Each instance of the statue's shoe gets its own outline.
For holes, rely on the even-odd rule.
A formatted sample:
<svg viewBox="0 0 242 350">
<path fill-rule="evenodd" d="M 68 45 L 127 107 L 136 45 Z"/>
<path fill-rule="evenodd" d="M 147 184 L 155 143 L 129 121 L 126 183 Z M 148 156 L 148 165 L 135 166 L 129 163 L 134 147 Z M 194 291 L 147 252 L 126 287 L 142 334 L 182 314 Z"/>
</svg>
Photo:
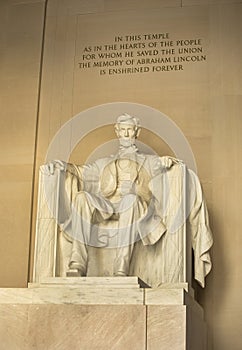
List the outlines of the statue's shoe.
<svg viewBox="0 0 242 350">
<path fill-rule="evenodd" d="M 69 277 L 77 277 L 86 276 L 86 270 L 85 272 L 83 268 L 79 263 L 72 261 L 69 265 L 69 269 L 66 273 L 66 276 Z"/>
<path fill-rule="evenodd" d="M 115 275 L 113 276 L 118 277 L 124 277 L 128 275 L 126 273 L 122 271 L 119 271 L 113 274 Z"/>
</svg>

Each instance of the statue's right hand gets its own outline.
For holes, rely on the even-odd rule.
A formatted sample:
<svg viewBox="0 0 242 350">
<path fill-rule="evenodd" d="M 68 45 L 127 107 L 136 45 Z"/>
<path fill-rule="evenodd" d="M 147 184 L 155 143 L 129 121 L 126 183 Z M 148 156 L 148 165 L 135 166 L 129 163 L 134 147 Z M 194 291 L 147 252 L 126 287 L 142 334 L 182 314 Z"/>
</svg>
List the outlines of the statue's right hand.
<svg viewBox="0 0 242 350">
<path fill-rule="evenodd" d="M 41 170 L 44 174 L 48 175 L 52 175 L 54 174 L 56 169 L 62 170 L 62 171 L 66 169 L 66 163 L 64 161 L 58 160 L 53 160 L 41 166 Z"/>
</svg>

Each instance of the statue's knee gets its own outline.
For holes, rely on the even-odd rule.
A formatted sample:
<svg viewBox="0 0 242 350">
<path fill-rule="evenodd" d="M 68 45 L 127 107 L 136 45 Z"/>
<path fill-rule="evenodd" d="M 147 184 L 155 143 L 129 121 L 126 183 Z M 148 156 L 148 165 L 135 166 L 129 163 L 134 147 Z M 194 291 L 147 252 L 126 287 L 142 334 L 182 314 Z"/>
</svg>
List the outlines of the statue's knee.
<svg viewBox="0 0 242 350">
<path fill-rule="evenodd" d="M 85 191 L 81 191 L 77 193 L 75 197 L 75 202 L 81 203 L 79 202 L 85 202 L 87 201 L 87 197 Z"/>
<path fill-rule="evenodd" d="M 90 208 L 90 202 L 89 202 L 87 194 L 83 191 L 81 191 L 77 193 L 74 200 L 73 206 L 79 210 L 81 210 L 81 208 L 87 210 L 87 208 Z"/>
</svg>

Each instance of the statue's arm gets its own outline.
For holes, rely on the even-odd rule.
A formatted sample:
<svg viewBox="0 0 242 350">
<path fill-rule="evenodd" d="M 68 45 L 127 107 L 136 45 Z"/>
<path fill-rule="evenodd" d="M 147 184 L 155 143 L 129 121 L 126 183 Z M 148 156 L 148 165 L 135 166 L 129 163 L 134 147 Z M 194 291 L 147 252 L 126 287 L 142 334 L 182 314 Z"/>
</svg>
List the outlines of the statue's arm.
<svg viewBox="0 0 242 350">
<path fill-rule="evenodd" d="M 82 178 L 82 174 L 84 167 L 84 166 L 67 163 L 61 160 L 53 160 L 41 166 L 41 170 L 43 174 L 51 176 L 51 175 L 55 175 L 54 174 L 57 169 L 63 171 L 69 172 L 71 174 L 76 176 L 80 179 Z"/>
<path fill-rule="evenodd" d="M 183 166 L 184 162 L 182 160 L 169 156 L 161 156 L 163 157 L 158 157 L 156 164 L 156 170 L 169 170 L 173 165 L 182 164 Z"/>
<path fill-rule="evenodd" d="M 99 188 L 99 183 L 100 169 L 96 162 L 82 165 L 78 165 L 70 163 L 65 162 L 60 160 L 55 160 L 45 164 L 45 165 L 41 166 L 41 172 L 48 176 L 53 176 L 55 172 L 58 168 L 61 171 L 66 173 L 66 180 L 76 178 L 78 185 L 79 190 L 86 188 L 85 189 L 89 192 L 97 192 Z"/>
</svg>

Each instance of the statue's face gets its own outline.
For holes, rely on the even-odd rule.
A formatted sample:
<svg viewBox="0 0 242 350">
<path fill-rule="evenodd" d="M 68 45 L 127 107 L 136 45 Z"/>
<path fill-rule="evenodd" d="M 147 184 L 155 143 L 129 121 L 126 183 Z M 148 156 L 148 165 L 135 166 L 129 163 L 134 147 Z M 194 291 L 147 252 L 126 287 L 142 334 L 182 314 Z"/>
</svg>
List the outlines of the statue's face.
<svg viewBox="0 0 242 350">
<path fill-rule="evenodd" d="M 137 134 L 137 133 L 135 125 L 131 124 L 125 124 L 122 123 L 118 124 L 118 127 L 116 131 L 119 139 L 128 140 L 135 139 Z"/>
</svg>

